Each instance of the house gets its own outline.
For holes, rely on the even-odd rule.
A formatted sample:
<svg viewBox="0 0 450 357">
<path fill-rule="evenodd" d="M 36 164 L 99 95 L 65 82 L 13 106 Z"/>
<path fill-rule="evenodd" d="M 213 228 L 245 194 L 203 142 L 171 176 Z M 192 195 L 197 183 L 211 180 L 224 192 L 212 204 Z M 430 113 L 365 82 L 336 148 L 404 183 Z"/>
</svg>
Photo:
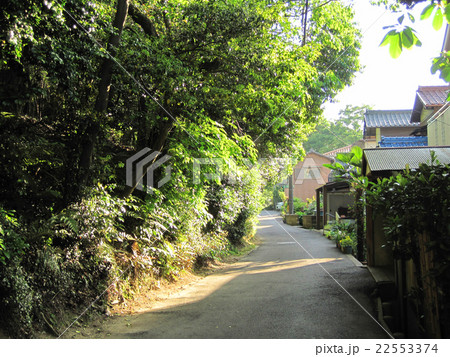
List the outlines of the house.
<svg viewBox="0 0 450 357">
<path fill-rule="evenodd" d="M 365 148 L 370 148 L 377 147 L 382 140 L 382 137 L 409 137 L 421 124 L 409 122 L 414 111 L 410 110 L 366 110 L 364 117 L 364 124 L 363 139 L 365 142 Z"/>
<path fill-rule="evenodd" d="M 411 112 L 410 122 L 415 123 L 426 124 L 429 118 L 431 118 L 447 101 L 448 92 L 450 91 L 450 86 L 446 85 L 442 86 L 419 86 L 417 90 L 412 113 Z"/>
<path fill-rule="evenodd" d="M 326 183 L 331 170 L 323 166 L 323 164 L 330 164 L 333 162 L 332 158 L 310 150 L 306 155 L 304 159 L 296 164 L 293 170 L 293 196 L 305 202 L 309 199 L 315 198 L 316 194 L 316 188 Z M 290 195 L 287 188 L 285 190 L 286 196 Z"/>
<path fill-rule="evenodd" d="M 427 128 L 428 144 L 434 146 L 443 146 L 450 145 L 450 102 L 446 102 L 438 111 L 431 116 L 427 122 Z"/>
<path fill-rule="evenodd" d="M 392 248 L 384 235 L 383 226 L 384 217 L 380 214 L 375 215 L 371 207 L 367 204 L 366 211 L 366 234 L 367 264 L 378 285 L 380 293 L 380 301 L 379 306 L 381 313 L 386 312 L 389 327 L 393 332 L 397 331 L 405 334 L 409 337 L 420 336 L 418 325 L 418 319 L 407 297 L 416 290 L 416 280 L 414 267 L 411 260 L 407 261 L 394 257 Z M 375 182 L 379 178 L 394 176 L 404 170 L 407 166 L 412 170 L 417 169 L 421 163 L 431 162 L 431 151 L 435 152 L 438 161 L 443 164 L 450 164 L 450 146 L 437 146 L 433 147 L 414 147 L 380 148 L 364 149 L 362 174 L 367 176 L 370 181 Z"/>
<path fill-rule="evenodd" d="M 410 119 L 411 123 L 420 124 L 415 134 L 428 136 L 428 145 L 437 146 L 450 145 L 450 119 L 449 102 L 446 100 L 450 92 L 450 86 L 419 86 L 417 91 L 412 114 Z"/>
<path fill-rule="evenodd" d="M 435 146 L 439 146 L 450 145 L 450 110 L 449 112 L 450 105 L 447 100 L 449 93 L 449 86 L 446 86 L 447 88 L 444 87 L 445 96 L 441 94 L 440 99 L 441 101 L 445 98 L 443 105 L 432 113 L 427 120 L 427 131 L 428 141 L 429 145 Z M 444 38 L 442 50 L 441 52 L 446 53 L 450 50 L 450 27 L 447 25 L 446 33 Z M 425 116 L 421 113 L 421 118 Z M 413 121 L 418 119 L 412 118 Z M 416 101 L 418 99 L 416 95 Z"/>
</svg>

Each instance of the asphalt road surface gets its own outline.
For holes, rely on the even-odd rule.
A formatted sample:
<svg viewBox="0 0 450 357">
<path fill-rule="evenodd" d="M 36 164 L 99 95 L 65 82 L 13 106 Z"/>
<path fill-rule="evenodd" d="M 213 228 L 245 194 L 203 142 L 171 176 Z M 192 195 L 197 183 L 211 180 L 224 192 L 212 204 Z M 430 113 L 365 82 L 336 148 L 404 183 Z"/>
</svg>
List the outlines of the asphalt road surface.
<svg viewBox="0 0 450 357">
<path fill-rule="evenodd" d="M 328 338 L 332 339 L 349 338 L 389 338 L 386 333 L 374 318 L 374 308 L 368 295 L 373 291 L 374 282 L 367 269 L 358 266 L 356 261 L 341 253 L 332 242 L 316 232 L 283 224 L 278 212 L 263 210 L 257 232 L 262 242 L 259 247 L 237 263 L 226 269 L 202 279 L 168 300 L 158 305 L 149 312 L 136 316 L 122 332 L 111 333 L 110 338 L 295 338 Z"/>
</svg>

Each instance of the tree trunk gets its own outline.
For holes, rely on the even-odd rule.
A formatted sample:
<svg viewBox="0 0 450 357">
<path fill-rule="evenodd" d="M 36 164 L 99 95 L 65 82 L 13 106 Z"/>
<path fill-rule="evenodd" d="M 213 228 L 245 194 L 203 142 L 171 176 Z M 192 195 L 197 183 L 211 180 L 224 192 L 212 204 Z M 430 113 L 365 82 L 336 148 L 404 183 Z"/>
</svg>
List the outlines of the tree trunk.
<svg viewBox="0 0 450 357">
<path fill-rule="evenodd" d="M 308 10 L 308 6 L 309 6 L 308 0 L 306 0 L 304 11 L 303 24 L 303 35 L 302 46 L 306 46 L 307 30 Z"/>
<path fill-rule="evenodd" d="M 116 31 L 110 36 L 107 47 L 107 50 L 110 55 L 104 59 L 99 71 L 99 75 L 100 79 L 98 93 L 95 104 L 94 110 L 97 114 L 95 118 L 90 122 L 87 128 L 82 141 L 82 151 L 80 155 L 80 161 L 79 165 L 80 173 L 78 182 L 79 187 L 86 184 L 88 178 L 89 170 L 91 166 L 93 153 L 97 137 L 100 130 L 103 117 L 108 105 L 110 87 L 114 62 L 112 58 L 116 56 L 118 46 L 120 42 L 121 35 L 126 21 L 129 5 L 129 0 L 118 0 L 115 18 L 114 17 L 113 26 Z"/>
<path fill-rule="evenodd" d="M 130 4 L 129 9 L 129 14 L 133 20 L 134 21 L 141 26 L 145 33 L 150 37 L 158 37 L 155 27 L 151 20 L 143 14 L 132 4 Z"/>
</svg>

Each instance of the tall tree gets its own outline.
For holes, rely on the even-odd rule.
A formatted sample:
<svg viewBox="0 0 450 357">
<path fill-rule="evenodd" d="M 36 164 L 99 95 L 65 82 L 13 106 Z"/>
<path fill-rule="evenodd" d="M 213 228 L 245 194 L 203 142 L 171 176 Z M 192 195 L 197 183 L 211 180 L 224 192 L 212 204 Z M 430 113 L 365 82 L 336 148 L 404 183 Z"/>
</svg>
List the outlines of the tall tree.
<svg viewBox="0 0 450 357">
<path fill-rule="evenodd" d="M 101 126 L 104 121 L 109 98 L 113 66 L 115 63 L 115 58 L 127 17 L 129 4 L 129 0 L 118 0 L 115 17 L 113 23 L 113 33 L 110 35 L 106 49 L 108 55 L 104 58 L 101 66 L 99 70 L 99 78 L 98 93 L 95 102 L 94 111 L 96 114 L 91 121 L 82 140 L 82 149 L 80 157 L 80 171 L 79 186 L 85 185 L 88 176 L 95 144 Z"/>
<path fill-rule="evenodd" d="M 320 153 L 324 153 L 345 146 L 353 144 L 358 140 L 362 139 L 362 128 L 364 120 L 364 112 L 372 107 L 368 105 L 358 106 L 347 105 L 344 109 L 339 112 L 339 118 L 334 121 L 321 120 L 316 127 L 315 131 L 310 134 L 304 145 L 306 151 L 313 150 Z"/>
</svg>

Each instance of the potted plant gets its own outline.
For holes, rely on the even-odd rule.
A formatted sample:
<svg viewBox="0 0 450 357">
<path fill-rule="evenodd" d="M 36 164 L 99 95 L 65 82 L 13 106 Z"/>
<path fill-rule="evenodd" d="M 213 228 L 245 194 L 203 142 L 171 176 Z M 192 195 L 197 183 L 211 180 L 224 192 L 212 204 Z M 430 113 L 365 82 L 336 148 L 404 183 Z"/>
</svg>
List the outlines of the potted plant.
<svg viewBox="0 0 450 357">
<path fill-rule="evenodd" d="M 339 225 L 337 225 L 335 224 L 331 229 L 329 233 L 331 239 L 335 241 L 337 249 L 338 248 L 340 248 L 340 244 L 341 238 L 342 240 L 344 236 L 344 232 L 340 229 Z"/>
<path fill-rule="evenodd" d="M 340 244 L 342 252 L 343 252 L 346 254 L 352 254 L 352 251 L 353 241 L 350 236 L 346 235 L 344 239 L 340 240 Z"/>
<path fill-rule="evenodd" d="M 323 233 L 328 239 L 332 240 L 333 238 L 331 234 L 332 225 L 331 224 L 327 224 L 323 229 Z"/>
</svg>

